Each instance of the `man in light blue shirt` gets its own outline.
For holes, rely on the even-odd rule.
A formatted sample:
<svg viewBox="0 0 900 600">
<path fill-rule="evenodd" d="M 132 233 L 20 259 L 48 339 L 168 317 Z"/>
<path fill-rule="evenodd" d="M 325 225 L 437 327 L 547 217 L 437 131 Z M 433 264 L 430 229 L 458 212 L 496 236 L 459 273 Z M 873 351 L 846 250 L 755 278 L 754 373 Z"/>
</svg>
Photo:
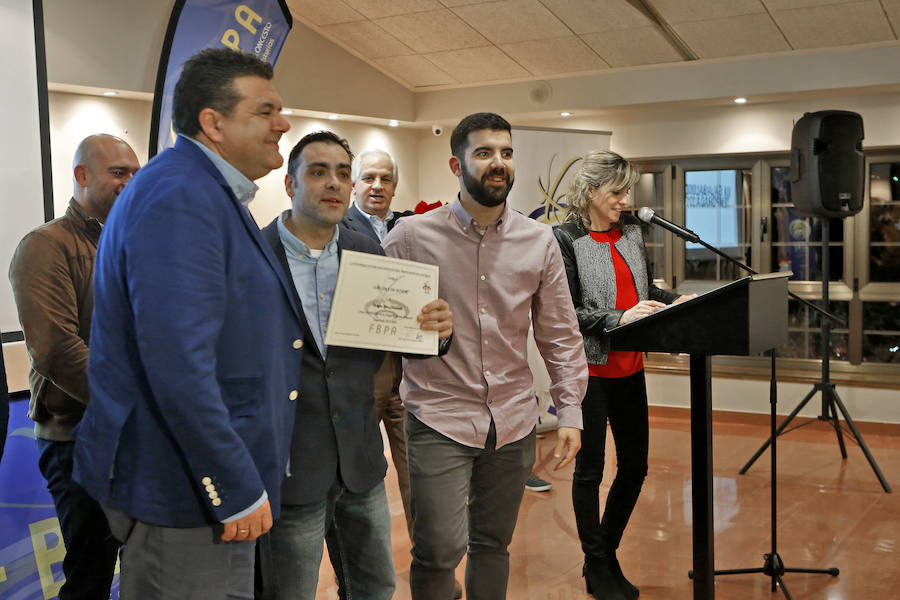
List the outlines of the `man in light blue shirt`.
<svg viewBox="0 0 900 600">
<path fill-rule="evenodd" d="M 341 251 L 346 250 L 384 255 L 379 243 L 361 234 L 338 226 L 349 207 L 352 154 L 347 142 L 332 132 L 322 131 L 305 135 L 291 151 L 285 185 L 292 207 L 263 229 L 263 235 L 293 281 L 307 336 L 316 343 L 306 345 L 302 360 L 301 380 L 291 453 L 290 474 L 281 487 L 281 518 L 259 543 L 263 599 L 314 600 L 325 539 L 328 544 L 330 558 L 338 578 L 341 597 L 374 600 L 390 600 L 396 584 L 390 538 L 391 523 L 384 483 L 386 464 L 373 394 L 373 376 L 384 360 L 382 351 L 325 345 L 324 341 L 337 279 Z M 452 325 L 448 303 L 438 299 L 424 307 L 419 317 L 422 329 L 438 331 L 442 339 L 450 336 Z"/>
</svg>

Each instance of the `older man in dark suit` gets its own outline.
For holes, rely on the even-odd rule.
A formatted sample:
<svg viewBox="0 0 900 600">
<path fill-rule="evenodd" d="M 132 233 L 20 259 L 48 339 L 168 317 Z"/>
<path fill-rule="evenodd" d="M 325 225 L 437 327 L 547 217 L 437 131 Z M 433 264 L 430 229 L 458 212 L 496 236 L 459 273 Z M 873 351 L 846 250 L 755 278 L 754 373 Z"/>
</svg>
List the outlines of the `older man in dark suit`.
<svg viewBox="0 0 900 600">
<path fill-rule="evenodd" d="M 412 211 L 394 212 L 390 207 L 399 181 L 397 163 L 387 151 L 379 149 L 367 149 L 354 158 L 351 171 L 353 203 L 341 223 L 344 227 L 363 234 L 380 243 L 400 218 L 416 214 Z M 402 375 L 400 354 L 387 352 L 381 367 L 375 375 L 375 398 L 378 417 L 382 422 L 390 445 L 392 461 L 395 467 L 409 536 L 412 540 L 413 519 L 410 504 L 410 491 L 405 428 L 406 415 L 399 392 Z"/>
</svg>

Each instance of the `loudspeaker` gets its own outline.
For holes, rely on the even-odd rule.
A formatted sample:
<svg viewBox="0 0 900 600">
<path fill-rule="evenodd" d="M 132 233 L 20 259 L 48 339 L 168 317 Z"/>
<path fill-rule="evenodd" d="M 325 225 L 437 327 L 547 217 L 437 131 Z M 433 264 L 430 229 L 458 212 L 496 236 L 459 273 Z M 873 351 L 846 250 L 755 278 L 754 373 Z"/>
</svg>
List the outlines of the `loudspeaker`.
<svg viewBox="0 0 900 600">
<path fill-rule="evenodd" d="M 792 132 L 790 176 L 792 198 L 796 212 L 802 216 L 843 218 L 860 212 L 863 205 L 864 183 L 864 156 L 862 150 L 862 141 L 864 137 L 862 117 L 857 113 L 847 111 L 830 110 L 804 114 L 796 123 Z"/>
</svg>

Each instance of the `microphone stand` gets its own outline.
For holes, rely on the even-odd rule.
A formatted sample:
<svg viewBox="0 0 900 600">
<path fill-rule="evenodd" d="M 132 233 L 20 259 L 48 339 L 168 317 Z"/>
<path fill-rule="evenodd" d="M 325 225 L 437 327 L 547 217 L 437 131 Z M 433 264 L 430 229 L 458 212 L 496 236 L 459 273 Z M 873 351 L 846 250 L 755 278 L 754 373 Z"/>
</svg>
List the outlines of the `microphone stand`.
<svg viewBox="0 0 900 600">
<path fill-rule="evenodd" d="M 710 245 L 697 236 L 696 240 L 692 240 L 747 272 L 754 275 L 760 274 L 759 272 L 718 249 Z M 833 322 L 846 327 L 847 325 L 846 321 L 835 315 L 788 290 L 789 297 L 803 304 L 831 320 Z"/>
<path fill-rule="evenodd" d="M 777 550 L 777 442 L 776 419 L 777 394 L 776 377 L 776 351 L 773 347 L 768 353 L 770 357 L 770 386 L 769 390 L 770 410 L 771 480 L 771 552 L 764 554 L 764 566 L 757 568 L 748 568 L 724 570 L 714 570 L 713 575 L 727 575 L 761 573 L 771 578 L 771 592 L 781 589 L 787 600 L 793 600 L 781 577 L 787 572 L 839 575 L 839 568 L 813 569 L 786 567 Z M 759 273 L 745 264 L 708 244 L 694 234 L 696 238 L 696 242 L 740 268 L 754 275 Z M 789 292 L 790 296 L 815 310 L 835 322 L 844 323 L 842 320 L 823 309 Z M 688 577 L 693 579 L 693 571 L 689 571 Z"/>
<path fill-rule="evenodd" d="M 655 216 L 653 210 L 646 208 L 641 208 L 637 213 L 637 217 L 643 222 L 649 224 L 655 224 L 683 239 L 690 242 L 699 244 L 719 256 L 749 273 L 755 275 L 760 273 L 704 241 L 694 232 Z M 798 296 L 792 292 L 788 291 L 790 297 L 819 313 L 834 322 L 846 327 L 847 323 L 842 319 L 820 307 Z M 828 260 L 826 255 L 823 260 Z"/>
</svg>

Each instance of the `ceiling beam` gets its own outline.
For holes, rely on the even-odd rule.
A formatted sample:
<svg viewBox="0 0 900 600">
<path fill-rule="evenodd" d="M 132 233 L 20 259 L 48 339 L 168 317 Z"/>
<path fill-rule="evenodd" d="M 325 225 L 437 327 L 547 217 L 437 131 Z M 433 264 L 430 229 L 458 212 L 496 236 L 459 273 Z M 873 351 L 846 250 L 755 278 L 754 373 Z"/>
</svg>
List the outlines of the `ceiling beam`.
<svg viewBox="0 0 900 600">
<path fill-rule="evenodd" d="M 686 61 L 698 60 L 699 56 L 693 50 L 678 34 L 674 29 L 651 4 L 644 0 L 627 0 L 628 3 L 650 20 L 663 36 L 682 57 Z"/>
</svg>

